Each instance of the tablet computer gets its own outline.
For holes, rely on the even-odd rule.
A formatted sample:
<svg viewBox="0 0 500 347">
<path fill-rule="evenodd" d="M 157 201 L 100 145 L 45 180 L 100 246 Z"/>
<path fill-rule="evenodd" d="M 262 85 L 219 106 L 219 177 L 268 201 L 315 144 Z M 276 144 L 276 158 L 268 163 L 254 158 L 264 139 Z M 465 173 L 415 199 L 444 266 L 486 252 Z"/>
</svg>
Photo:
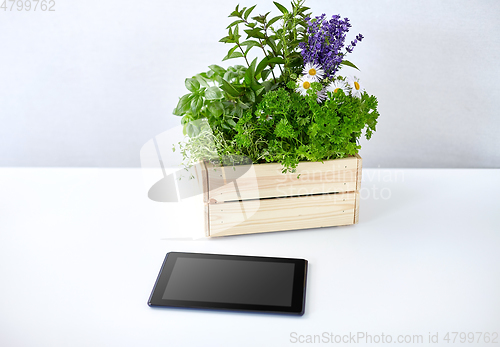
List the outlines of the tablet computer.
<svg viewBox="0 0 500 347">
<path fill-rule="evenodd" d="M 303 259 L 211 254 L 169 252 L 166 256 L 148 302 L 149 306 L 158 306 L 263 312 L 303 315 L 304 311 L 307 270 L 307 261 Z"/>
</svg>

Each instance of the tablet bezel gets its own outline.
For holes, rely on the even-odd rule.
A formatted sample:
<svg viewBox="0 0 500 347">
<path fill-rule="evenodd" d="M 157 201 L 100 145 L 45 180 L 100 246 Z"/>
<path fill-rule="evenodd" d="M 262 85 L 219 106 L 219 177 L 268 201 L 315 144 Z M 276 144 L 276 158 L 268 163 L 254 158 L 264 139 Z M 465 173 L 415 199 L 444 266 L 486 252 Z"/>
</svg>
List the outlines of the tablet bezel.
<svg viewBox="0 0 500 347">
<path fill-rule="evenodd" d="M 230 255 L 199 253 L 169 252 L 165 258 L 161 268 L 148 302 L 148 306 L 157 306 L 208 309 L 247 311 L 303 315 L 305 306 L 305 296 L 308 260 L 300 259 L 253 256 Z M 247 304 L 191 301 L 163 299 L 162 297 L 173 269 L 176 261 L 178 257 L 201 259 L 238 260 L 266 262 L 290 263 L 294 265 L 294 273 L 292 295 L 292 303 L 291 307 Z"/>
</svg>

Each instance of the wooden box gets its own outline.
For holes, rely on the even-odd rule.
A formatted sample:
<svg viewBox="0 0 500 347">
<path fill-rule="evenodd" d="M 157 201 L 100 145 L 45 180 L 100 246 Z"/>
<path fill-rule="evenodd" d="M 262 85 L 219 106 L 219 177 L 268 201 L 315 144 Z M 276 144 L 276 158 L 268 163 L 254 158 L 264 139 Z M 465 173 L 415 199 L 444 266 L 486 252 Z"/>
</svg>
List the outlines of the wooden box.
<svg viewBox="0 0 500 347">
<path fill-rule="evenodd" d="M 300 162 L 295 173 L 281 174 L 281 165 L 274 163 L 220 167 L 207 162 L 202 163 L 202 174 L 205 210 L 205 236 L 211 237 L 277 231 L 346 225 L 358 223 L 359 201 L 359 193 L 361 178 L 362 158 L 358 155 L 352 157 L 321 162 Z"/>
</svg>

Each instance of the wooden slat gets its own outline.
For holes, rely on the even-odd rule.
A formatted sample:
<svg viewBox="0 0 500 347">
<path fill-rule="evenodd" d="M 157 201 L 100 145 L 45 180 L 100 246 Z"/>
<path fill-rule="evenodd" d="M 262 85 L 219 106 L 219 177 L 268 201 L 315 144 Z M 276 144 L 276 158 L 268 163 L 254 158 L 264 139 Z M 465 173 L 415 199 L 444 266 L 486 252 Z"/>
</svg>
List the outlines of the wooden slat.
<svg viewBox="0 0 500 347">
<path fill-rule="evenodd" d="M 281 174 L 282 164 L 273 163 L 228 167 L 215 167 L 207 162 L 207 168 L 210 191 L 210 203 L 218 203 L 232 201 L 274 197 L 305 195 L 336 192 L 348 192 L 357 190 L 358 157 L 351 157 L 322 162 L 300 162 L 295 173 Z"/>
<path fill-rule="evenodd" d="M 202 180 L 203 184 L 203 191 L 204 213 L 205 236 L 208 237 L 210 236 L 210 207 L 208 203 L 209 201 L 209 183 L 207 169 L 206 164 L 205 162 L 201 162 L 200 164 Z"/>
<path fill-rule="evenodd" d="M 360 196 L 359 192 L 361 188 L 362 170 L 362 159 L 359 154 L 356 154 L 357 162 L 357 173 L 356 194 L 356 204 L 354 218 L 354 224 L 357 224 L 359 221 L 359 214 Z"/>
<path fill-rule="evenodd" d="M 334 226 L 352 224 L 354 220 L 356 193 L 341 193 L 320 195 L 257 200 L 230 202 L 210 205 L 210 236 L 215 237 L 220 236 L 288 230 Z"/>
<path fill-rule="evenodd" d="M 359 191 L 361 187 L 362 171 L 362 158 L 358 155 L 360 154 L 356 154 L 357 162 L 357 172 L 356 176 L 357 176 L 356 190 Z"/>
<path fill-rule="evenodd" d="M 209 182 L 206 164 L 206 162 L 200 162 L 201 174 L 202 178 L 203 190 L 203 202 L 206 203 L 209 201 Z"/>
<path fill-rule="evenodd" d="M 357 224 L 359 221 L 359 212 L 360 198 L 360 194 L 358 190 L 356 193 L 355 191 L 355 204 L 354 219 L 353 224 Z"/>
</svg>

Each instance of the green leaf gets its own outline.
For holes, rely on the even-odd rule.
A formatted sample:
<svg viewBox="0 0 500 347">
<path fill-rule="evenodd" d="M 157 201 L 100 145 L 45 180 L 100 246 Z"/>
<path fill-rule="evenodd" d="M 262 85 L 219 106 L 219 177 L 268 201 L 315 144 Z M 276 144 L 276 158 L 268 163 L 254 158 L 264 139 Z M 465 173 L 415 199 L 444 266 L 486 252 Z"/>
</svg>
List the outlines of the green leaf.
<svg viewBox="0 0 500 347">
<path fill-rule="evenodd" d="M 283 18 L 281 17 L 283 16 L 277 16 L 273 18 L 267 23 L 267 27 L 269 27 L 277 21 Z"/>
<path fill-rule="evenodd" d="M 270 88 L 275 84 L 271 81 L 264 81 L 263 83 L 262 81 L 262 86 L 264 86 L 266 92 L 268 92 L 272 89 Z"/>
<path fill-rule="evenodd" d="M 264 87 L 266 86 L 262 86 L 255 91 L 256 96 L 258 96 L 264 92 L 266 88 Z"/>
<path fill-rule="evenodd" d="M 186 124 L 192 121 L 193 119 L 192 115 L 190 112 L 188 113 L 183 117 L 182 116 L 181 123 L 182 125 Z"/>
<path fill-rule="evenodd" d="M 228 71 L 224 74 L 223 79 L 224 79 L 228 81 L 232 80 L 232 79 L 237 77 L 237 74 L 235 72 L 231 71 Z"/>
<path fill-rule="evenodd" d="M 212 102 L 208 104 L 208 109 L 212 115 L 216 116 L 214 117 L 219 117 L 223 114 L 224 110 L 224 108 L 221 102 L 219 101 L 215 101 L 217 102 Z"/>
<path fill-rule="evenodd" d="M 240 94 L 230 83 L 223 79 L 222 78 L 222 82 L 221 89 L 228 93 L 230 95 L 234 97 L 238 97 Z"/>
<path fill-rule="evenodd" d="M 263 39 L 265 39 L 265 35 L 261 32 L 262 30 L 258 28 L 253 28 L 255 29 L 247 29 L 245 31 L 244 29 L 245 33 L 247 33 L 248 37 L 258 38 Z"/>
<path fill-rule="evenodd" d="M 179 116 L 187 112 L 190 108 L 190 104 L 191 100 L 193 97 L 193 95 L 189 93 L 185 95 L 180 98 L 177 106 L 174 110 L 174 114 Z"/>
<path fill-rule="evenodd" d="M 173 115 L 179 116 L 183 116 L 185 113 L 180 110 L 179 107 L 175 107 L 173 111 L 172 110 Z"/>
<path fill-rule="evenodd" d="M 243 114 L 244 109 L 240 106 L 242 105 L 238 105 L 235 109 L 235 110 L 234 114 L 239 118 L 241 118 Z"/>
<path fill-rule="evenodd" d="M 244 110 L 251 108 L 252 105 L 251 104 L 247 104 L 240 101 L 238 101 L 237 108 L 246 109 Z"/>
<path fill-rule="evenodd" d="M 194 78 L 187 78 L 185 81 L 185 85 L 188 90 L 192 92 L 196 92 L 200 87 L 200 83 Z"/>
<path fill-rule="evenodd" d="M 270 58 L 266 57 L 262 59 L 262 60 L 258 65 L 255 72 L 256 75 L 260 74 L 264 69 L 267 65 L 267 63 L 269 59 Z"/>
<path fill-rule="evenodd" d="M 193 77 L 199 82 L 201 86 L 208 88 L 209 87 L 208 83 L 207 83 L 205 78 L 200 74 L 198 74 Z"/>
<path fill-rule="evenodd" d="M 269 58 L 265 57 L 258 65 L 255 71 L 256 76 L 257 75 L 262 72 L 265 67 L 271 64 L 281 64 L 285 63 L 285 60 L 283 58 L 277 57 Z"/>
<path fill-rule="evenodd" d="M 222 82 L 221 83 L 222 77 L 218 75 L 214 75 L 214 78 L 217 83 L 219 84 L 223 83 Z"/>
<path fill-rule="evenodd" d="M 260 45 L 257 41 L 251 40 L 246 40 L 248 41 L 244 41 L 241 45 L 243 46 L 247 46 L 246 50 L 245 51 L 245 55 L 247 54 L 249 50 L 253 47 L 260 47 Z"/>
<path fill-rule="evenodd" d="M 234 43 L 234 39 L 233 39 L 229 36 L 227 36 L 219 40 L 219 42 L 228 43 Z"/>
<path fill-rule="evenodd" d="M 214 64 L 215 65 L 211 65 L 208 67 L 218 75 L 223 76 L 226 72 L 227 71 L 223 68 L 219 66 Z M 237 47 L 236 45 L 235 47 Z"/>
<path fill-rule="evenodd" d="M 248 17 L 253 10 L 256 6 L 256 5 L 253 6 L 247 9 L 244 13 L 244 18 L 246 21 Z"/>
<path fill-rule="evenodd" d="M 255 16 L 257 17 L 253 17 L 252 19 L 263 25 L 264 25 L 265 21 L 265 17 L 263 16 Z"/>
<path fill-rule="evenodd" d="M 226 56 L 223 60 L 223 61 L 229 59 L 229 57 L 238 47 L 236 44 L 235 46 L 231 48 L 228 52 Z"/>
<path fill-rule="evenodd" d="M 226 27 L 226 29 L 228 29 L 233 26 L 244 22 L 244 21 L 240 19 L 238 20 L 237 20 L 231 23 L 231 24 Z"/>
<path fill-rule="evenodd" d="M 221 61 L 224 61 L 230 59 L 242 57 L 244 57 L 242 53 L 240 52 L 232 52 L 234 53 L 230 53 L 232 54 L 227 56 Z"/>
<path fill-rule="evenodd" d="M 280 48 L 277 47 L 275 42 L 274 38 L 269 37 L 266 41 L 266 44 L 275 52 L 280 52 Z"/>
<path fill-rule="evenodd" d="M 251 90 L 248 90 L 245 94 L 248 99 L 253 103 L 255 103 L 255 100 L 256 96 L 254 91 L 250 89 Z"/>
<path fill-rule="evenodd" d="M 248 46 L 249 48 L 252 47 L 257 46 L 261 47 L 260 46 L 259 42 L 252 40 L 247 40 L 243 42 L 239 45 L 244 46 Z"/>
<path fill-rule="evenodd" d="M 288 14 L 288 10 L 282 5 L 274 1 L 275 2 L 273 2 L 280 11 L 284 14 Z"/>
<path fill-rule="evenodd" d="M 284 59 L 280 57 L 274 57 L 269 59 L 268 64 L 284 64 L 286 62 L 285 59 Z"/>
<path fill-rule="evenodd" d="M 213 100 L 222 99 L 223 97 L 223 95 L 221 91 L 218 87 L 214 86 L 207 88 L 207 90 L 205 92 L 205 98 L 208 100 Z"/>
<path fill-rule="evenodd" d="M 239 4 L 238 4 L 235 9 L 229 16 L 230 17 L 239 17 Z"/>
<path fill-rule="evenodd" d="M 268 69 L 266 69 L 261 72 L 261 77 L 263 81 L 265 81 L 269 75 L 270 74 L 270 70 Z"/>
<path fill-rule="evenodd" d="M 264 27 L 264 25 L 266 22 L 267 16 L 268 16 L 270 12 L 267 12 L 266 14 L 253 17 L 251 18 L 256 21 L 257 21 L 257 22 L 262 24 Z"/>
<path fill-rule="evenodd" d="M 196 136 L 199 132 L 199 131 L 195 125 L 191 122 L 192 123 L 187 123 L 185 126 L 185 135 L 186 133 L 189 137 L 193 137 Z"/>
<path fill-rule="evenodd" d="M 198 114 L 201 109 L 203 105 L 203 98 L 199 96 L 196 96 L 192 99 L 191 104 L 191 110 L 193 113 L 194 114 Z"/>
<path fill-rule="evenodd" d="M 290 54 L 289 54 L 287 58 L 288 58 L 290 62 L 289 66 L 294 66 L 303 65 L 303 59 L 301 54 L 297 52 L 295 52 Z"/>
<path fill-rule="evenodd" d="M 360 69 L 358 68 L 354 65 L 354 64 L 349 61 L 345 60 L 344 60 L 339 64 L 344 65 L 357 69 L 358 70 Z"/>
<path fill-rule="evenodd" d="M 246 71 L 245 76 L 244 78 L 247 85 L 251 85 L 254 79 L 255 75 L 255 69 L 256 63 L 258 58 L 255 58 L 250 65 L 250 66 Z"/>
<path fill-rule="evenodd" d="M 210 80 L 210 79 L 207 74 L 208 73 L 203 72 L 199 74 L 202 78 L 209 80 Z"/>
<path fill-rule="evenodd" d="M 246 57 L 248 54 L 248 53 L 252 47 L 250 46 L 246 48 L 244 54 Z"/>
<path fill-rule="evenodd" d="M 179 107 L 175 107 L 172 112 L 173 115 L 177 116 L 181 116 L 184 114 L 177 108 Z"/>
</svg>

